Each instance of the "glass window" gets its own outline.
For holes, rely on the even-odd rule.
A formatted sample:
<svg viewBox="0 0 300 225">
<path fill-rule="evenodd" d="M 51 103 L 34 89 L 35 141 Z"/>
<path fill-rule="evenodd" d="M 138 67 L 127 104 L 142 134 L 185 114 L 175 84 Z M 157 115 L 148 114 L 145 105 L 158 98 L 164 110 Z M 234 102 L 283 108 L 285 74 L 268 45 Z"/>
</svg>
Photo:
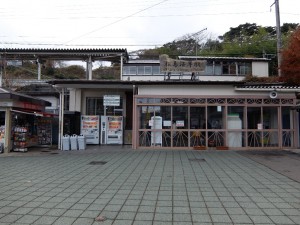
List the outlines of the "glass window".
<svg viewBox="0 0 300 225">
<path fill-rule="evenodd" d="M 86 115 L 104 115 L 103 98 L 87 98 L 86 101 Z"/>
<path fill-rule="evenodd" d="M 151 126 L 150 121 L 153 116 L 159 116 L 160 112 L 160 106 L 140 106 L 142 107 L 138 107 L 140 114 L 139 128 L 142 129 L 151 129 Z"/>
<path fill-rule="evenodd" d="M 188 107 L 178 106 L 174 106 L 173 109 L 173 119 L 172 123 L 173 123 L 176 129 L 188 129 Z"/>
<path fill-rule="evenodd" d="M 138 75 L 144 75 L 144 66 L 139 66 L 137 67 L 138 71 Z"/>
<path fill-rule="evenodd" d="M 191 107 L 190 110 L 190 129 L 205 129 L 206 125 L 206 122 L 205 107 Z"/>
<path fill-rule="evenodd" d="M 69 110 L 70 102 L 70 93 L 69 92 L 65 92 L 64 97 L 64 110 Z"/>
<path fill-rule="evenodd" d="M 205 75 L 213 75 L 213 65 L 211 64 L 207 64 L 205 68 Z"/>
<path fill-rule="evenodd" d="M 234 63 L 230 63 L 229 66 L 229 74 L 232 75 L 236 75 L 236 63 L 232 62 Z"/>
<path fill-rule="evenodd" d="M 102 96 L 101 98 L 88 97 L 86 100 L 86 115 L 104 115 L 104 111 L 103 100 Z M 106 106 L 106 115 L 122 116 L 123 112 L 121 109 L 123 108 L 123 102 L 121 97 L 120 99 L 120 106 Z"/>
<path fill-rule="evenodd" d="M 222 73 L 222 68 L 220 63 L 219 62 L 215 62 L 214 69 L 214 75 L 221 75 Z"/>
<path fill-rule="evenodd" d="M 261 108 L 259 107 L 248 107 L 247 110 L 247 128 L 250 129 L 258 129 L 258 128 L 262 129 L 261 118 Z"/>
<path fill-rule="evenodd" d="M 152 67 L 150 66 L 145 66 L 144 70 L 145 68 L 145 73 L 144 71 L 145 75 L 152 75 Z"/>
<path fill-rule="evenodd" d="M 291 118 L 291 111 L 289 107 L 282 107 L 282 129 L 289 129 L 293 128 L 292 126 L 293 124 Z"/>
<path fill-rule="evenodd" d="M 137 69 L 136 66 L 130 66 L 129 69 L 129 74 L 134 75 L 138 74 L 137 73 Z"/>
<path fill-rule="evenodd" d="M 160 106 L 159 110 L 156 111 L 156 116 L 160 116 L 162 117 L 163 125 L 163 129 L 169 129 L 171 126 L 171 107 L 169 106 Z"/>
<path fill-rule="evenodd" d="M 292 112 L 289 107 L 282 107 L 282 128 L 283 130 L 281 135 L 282 137 L 282 146 L 287 147 L 291 147 L 293 143 L 294 139 L 294 132 L 288 129 L 293 129 L 294 127 L 293 128 Z"/>
<path fill-rule="evenodd" d="M 128 66 L 124 66 L 123 69 L 123 74 L 126 75 L 130 74 L 129 71 L 129 67 Z"/>
<path fill-rule="evenodd" d="M 278 108 L 276 107 L 264 107 L 263 110 L 263 129 L 277 129 L 278 127 Z"/>
<path fill-rule="evenodd" d="M 247 125 L 248 129 L 253 129 L 253 131 L 248 131 L 247 142 L 248 140 L 248 146 L 255 147 L 261 147 L 263 143 L 262 134 L 263 136 L 262 129 L 263 125 L 262 124 L 261 111 L 261 107 L 248 107 L 247 110 Z"/>
<path fill-rule="evenodd" d="M 224 124 L 225 125 L 223 120 L 224 106 L 208 106 L 207 109 L 207 115 L 208 115 L 206 127 L 208 128 L 206 129 L 223 129 L 225 128 Z"/>
<path fill-rule="evenodd" d="M 149 122 L 150 118 L 155 114 L 149 109 L 149 106 L 140 106 L 142 107 L 138 107 L 138 108 L 140 112 L 140 123 L 139 125 L 140 129 L 150 129 Z"/>
<path fill-rule="evenodd" d="M 225 62 L 223 62 L 222 65 L 222 74 L 224 75 L 228 75 L 229 73 L 229 63 Z"/>
<path fill-rule="evenodd" d="M 251 63 L 247 63 L 241 62 L 242 63 L 238 63 L 238 74 L 241 75 L 247 75 L 252 74 L 252 68 L 251 64 L 252 65 Z"/>
<path fill-rule="evenodd" d="M 137 98 L 137 103 L 142 103 L 140 104 L 148 103 L 148 99 L 146 98 Z"/>
<path fill-rule="evenodd" d="M 228 106 L 228 129 L 243 129 L 244 127 L 244 121 L 243 123 L 244 117 L 244 107 L 242 106 Z"/>
<path fill-rule="evenodd" d="M 227 142 L 229 147 L 240 147 L 244 146 L 244 135 L 242 131 L 240 129 L 244 128 L 244 120 L 243 122 L 244 116 L 244 107 L 242 106 L 228 106 L 227 125 L 228 132 L 227 137 Z"/>
<path fill-rule="evenodd" d="M 153 75 L 154 74 L 160 74 L 160 67 L 158 66 L 152 66 Z"/>
</svg>

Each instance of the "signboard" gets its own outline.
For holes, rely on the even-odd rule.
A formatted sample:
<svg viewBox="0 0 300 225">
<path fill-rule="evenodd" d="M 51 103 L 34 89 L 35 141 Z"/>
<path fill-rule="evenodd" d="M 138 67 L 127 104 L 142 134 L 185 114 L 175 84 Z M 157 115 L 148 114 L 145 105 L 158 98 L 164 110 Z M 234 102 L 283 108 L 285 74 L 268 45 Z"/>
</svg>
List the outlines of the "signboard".
<svg viewBox="0 0 300 225">
<path fill-rule="evenodd" d="M 118 95 L 104 95 L 104 99 L 103 104 L 105 106 L 120 106 L 120 96 Z"/>
<path fill-rule="evenodd" d="M 263 129 L 263 125 L 260 123 L 257 124 L 257 129 L 259 130 Z"/>
<path fill-rule="evenodd" d="M 177 120 L 176 123 L 176 127 L 184 127 L 184 120 Z"/>
<path fill-rule="evenodd" d="M 11 60 L 7 61 L 7 66 L 22 66 L 22 61 L 20 60 Z"/>
<path fill-rule="evenodd" d="M 165 54 L 160 56 L 160 71 L 163 72 L 201 72 L 205 70 L 206 64 L 206 60 L 178 60 L 169 58 L 167 54 L 166 56 Z"/>
</svg>

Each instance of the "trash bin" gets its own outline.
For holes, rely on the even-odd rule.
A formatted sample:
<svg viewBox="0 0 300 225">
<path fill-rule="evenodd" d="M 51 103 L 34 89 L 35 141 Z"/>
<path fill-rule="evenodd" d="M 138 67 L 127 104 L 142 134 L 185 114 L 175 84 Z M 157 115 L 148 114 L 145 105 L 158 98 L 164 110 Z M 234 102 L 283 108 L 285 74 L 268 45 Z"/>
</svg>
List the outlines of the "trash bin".
<svg viewBox="0 0 300 225">
<path fill-rule="evenodd" d="M 74 133 L 70 138 L 70 142 L 71 150 L 78 150 L 77 137 L 76 133 L 75 135 Z"/>
<path fill-rule="evenodd" d="M 86 140 L 85 136 L 81 134 L 82 135 L 77 136 L 78 144 L 78 149 L 81 150 L 85 150 L 86 148 Z"/>
<path fill-rule="evenodd" d="M 68 135 L 64 135 L 62 138 L 62 149 L 63 151 L 67 151 L 70 150 L 70 136 Z"/>
</svg>

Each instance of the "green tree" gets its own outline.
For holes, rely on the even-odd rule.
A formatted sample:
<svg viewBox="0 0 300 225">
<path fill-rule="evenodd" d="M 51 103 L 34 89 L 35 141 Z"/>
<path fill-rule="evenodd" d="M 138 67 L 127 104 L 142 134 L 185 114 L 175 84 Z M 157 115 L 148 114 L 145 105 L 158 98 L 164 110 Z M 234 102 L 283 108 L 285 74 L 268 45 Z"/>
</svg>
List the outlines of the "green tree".
<svg viewBox="0 0 300 225">
<path fill-rule="evenodd" d="M 57 68 L 55 73 L 54 77 L 58 79 L 81 79 L 85 78 L 86 74 L 85 70 L 83 66 L 75 65 L 71 65 L 71 66 L 59 68 Z"/>
<path fill-rule="evenodd" d="M 254 22 L 254 24 L 245 23 L 235 28 L 230 28 L 230 31 L 224 34 L 223 49 L 222 54 L 230 56 L 251 57 L 263 57 L 271 59 L 270 64 L 270 75 L 277 75 L 278 70 L 277 59 L 277 46 L 276 27 L 267 27 L 257 26 Z M 281 27 L 282 33 L 282 40 L 284 45 L 287 41 L 288 34 L 298 25 L 291 23 L 286 23 Z"/>
<path fill-rule="evenodd" d="M 116 80 L 120 79 L 120 64 L 118 63 L 114 63 L 110 66 L 105 66 L 101 64 L 100 65 L 99 67 L 93 70 L 93 79 L 110 80 Z"/>
<path fill-rule="evenodd" d="M 159 55 L 163 54 L 167 54 L 170 58 L 175 58 L 180 55 L 194 55 L 202 50 L 207 38 L 206 39 L 207 34 L 206 34 L 203 29 L 202 31 L 195 33 L 183 35 L 183 36 L 176 39 L 170 42 L 166 43 L 161 47 L 152 49 L 145 49 L 136 51 L 131 53 L 132 54 L 136 55 L 141 59 L 158 59 Z"/>
</svg>

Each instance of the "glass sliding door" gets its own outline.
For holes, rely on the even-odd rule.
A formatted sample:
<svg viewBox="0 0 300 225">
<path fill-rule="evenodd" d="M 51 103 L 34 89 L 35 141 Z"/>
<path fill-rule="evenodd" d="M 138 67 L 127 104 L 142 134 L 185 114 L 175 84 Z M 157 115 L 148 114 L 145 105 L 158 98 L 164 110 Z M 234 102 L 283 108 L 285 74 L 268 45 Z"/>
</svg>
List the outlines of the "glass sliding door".
<svg viewBox="0 0 300 225">
<path fill-rule="evenodd" d="M 207 146 L 206 135 L 206 107 L 190 107 L 190 147 L 199 146 Z"/>
<path fill-rule="evenodd" d="M 135 141 L 136 145 L 140 147 L 161 148 L 159 147 L 189 149 L 201 146 L 210 147 L 214 149 L 220 146 L 227 147 L 234 149 L 254 149 L 292 147 L 296 145 L 294 119 L 295 113 L 291 108 L 295 101 L 282 100 L 270 101 L 270 99 L 248 98 L 240 98 L 236 99 L 230 98 L 188 98 L 181 98 L 180 101 L 176 98 L 172 97 L 153 97 L 147 98 L 143 97 L 137 99 L 136 117 L 138 133 L 136 133 L 137 141 Z M 102 104 L 97 100 L 89 100 L 90 108 L 86 111 L 99 111 L 96 107 Z"/>
<path fill-rule="evenodd" d="M 188 147 L 189 140 L 188 127 L 189 129 L 188 111 L 188 107 L 186 106 L 173 106 L 172 109 L 172 131 L 171 129 L 172 137 L 172 146 L 175 147 Z"/>
<path fill-rule="evenodd" d="M 293 146 L 294 136 L 294 128 L 293 121 L 292 112 L 289 107 L 282 107 L 282 113 L 281 117 L 282 127 L 282 131 L 281 135 L 282 139 L 282 147 L 289 147 Z"/>
<path fill-rule="evenodd" d="M 279 146 L 278 137 L 278 107 L 263 107 L 263 138 L 262 142 L 263 146 L 267 147 L 277 147 Z"/>
<path fill-rule="evenodd" d="M 227 125 L 227 126 L 228 131 L 227 138 L 228 147 L 233 147 L 237 148 L 238 147 L 244 147 L 245 145 L 245 139 L 244 124 L 245 124 L 244 117 L 245 119 L 244 113 L 245 107 L 243 106 L 228 106 Z"/>
<path fill-rule="evenodd" d="M 248 139 L 247 139 L 249 148 L 250 147 L 261 147 L 262 145 L 262 129 L 263 129 L 262 125 L 262 121 L 261 117 L 262 117 L 261 107 L 248 107 L 247 110 L 247 121 L 248 135 Z"/>
<path fill-rule="evenodd" d="M 171 145 L 171 129 L 172 125 L 171 114 L 171 107 L 169 106 L 161 106 L 159 111 L 156 114 L 160 116 L 162 119 L 162 146 L 165 147 L 170 147 Z"/>
<path fill-rule="evenodd" d="M 226 145 L 225 140 L 225 134 L 224 130 L 226 126 L 225 117 L 226 119 L 225 110 L 225 106 L 208 106 L 207 109 L 207 119 L 205 127 L 207 130 L 207 136 L 208 146 L 211 147 L 222 146 Z"/>
<path fill-rule="evenodd" d="M 154 116 L 154 112 L 150 106 L 140 106 L 139 108 L 138 106 L 139 116 L 139 145 L 143 147 L 150 146 L 151 146 L 151 138 L 150 123 L 149 125 L 150 118 Z"/>
</svg>

